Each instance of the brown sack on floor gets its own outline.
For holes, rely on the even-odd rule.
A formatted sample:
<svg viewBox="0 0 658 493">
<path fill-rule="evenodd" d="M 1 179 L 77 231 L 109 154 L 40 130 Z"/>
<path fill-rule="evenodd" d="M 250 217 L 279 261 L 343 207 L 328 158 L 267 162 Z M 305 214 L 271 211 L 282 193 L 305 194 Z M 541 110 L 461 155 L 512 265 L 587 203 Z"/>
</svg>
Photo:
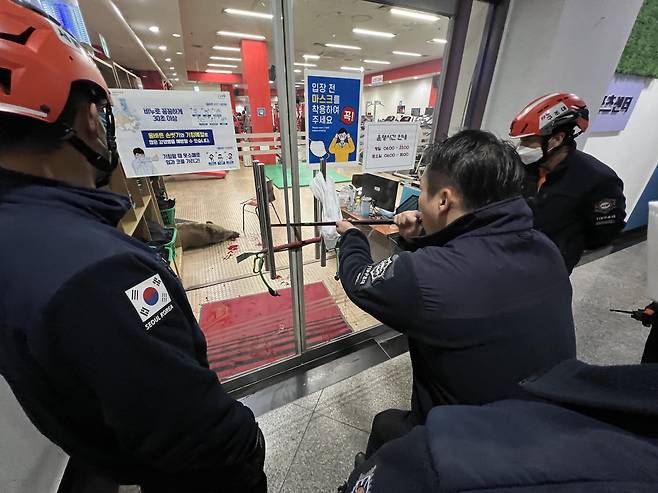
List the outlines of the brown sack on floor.
<svg viewBox="0 0 658 493">
<path fill-rule="evenodd" d="M 237 232 L 226 229 L 210 222 L 206 223 L 186 222 L 177 223 L 178 234 L 184 249 L 188 249 L 199 248 L 212 245 L 237 238 L 241 235 Z"/>
</svg>

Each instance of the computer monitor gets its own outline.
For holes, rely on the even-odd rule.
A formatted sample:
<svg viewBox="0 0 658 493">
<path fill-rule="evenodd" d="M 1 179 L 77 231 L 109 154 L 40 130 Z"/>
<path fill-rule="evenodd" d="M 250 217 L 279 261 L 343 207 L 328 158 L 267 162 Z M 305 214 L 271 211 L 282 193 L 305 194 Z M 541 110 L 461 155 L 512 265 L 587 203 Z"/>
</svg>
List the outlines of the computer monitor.
<svg viewBox="0 0 658 493">
<path fill-rule="evenodd" d="M 411 111 L 411 116 L 420 116 L 421 114 L 421 108 L 419 107 L 417 108 L 412 108 Z"/>
<path fill-rule="evenodd" d="M 389 211 L 394 211 L 397 198 L 397 193 L 399 186 L 399 182 L 379 176 L 370 174 L 365 174 L 363 178 L 362 196 L 367 197 L 371 197 L 374 206 Z"/>
<path fill-rule="evenodd" d="M 425 110 L 425 116 L 432 116 L 434 111 L 434 108 L 430 107 L 426 107 Z"/>
</svg>

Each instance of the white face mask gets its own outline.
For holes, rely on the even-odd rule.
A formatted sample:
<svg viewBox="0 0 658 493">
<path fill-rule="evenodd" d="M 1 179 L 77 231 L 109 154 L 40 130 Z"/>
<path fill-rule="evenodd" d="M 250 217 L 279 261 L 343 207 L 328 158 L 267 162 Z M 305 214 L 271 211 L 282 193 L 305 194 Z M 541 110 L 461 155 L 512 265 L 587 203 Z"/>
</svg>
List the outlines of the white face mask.
<svg viewBox="0 0 658 493">
<path fill-rule="evenodd" d="M 516 149 L 517 152 L 520 157 L 522 162 L 526 165 L 532 164 L 542 159 L 543 157 L 543 152 L 541 148 L 533 148 L 519 145 Z"/>
</svg>

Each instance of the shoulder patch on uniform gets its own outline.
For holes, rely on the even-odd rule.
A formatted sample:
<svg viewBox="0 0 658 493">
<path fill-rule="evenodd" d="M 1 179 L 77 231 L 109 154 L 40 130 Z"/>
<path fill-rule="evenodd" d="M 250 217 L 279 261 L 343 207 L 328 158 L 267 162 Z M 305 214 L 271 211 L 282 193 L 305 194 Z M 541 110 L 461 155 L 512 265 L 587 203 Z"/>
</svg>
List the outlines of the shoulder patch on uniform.
<svg viewBox="0 0 658 493">
<path fill-rule="evenodd" d="M 395 255 L 377 263 L 369 265 L 363 269 L 363 271 L 357 276 L 355 284 L 358 287 L 373 285 L 381 281 L 388 279 L 393 276 L 393 271 L 394 265 L 399 255 Z"/>
<path fill-rule="evenodd" d="M 602 199 L 595 203 L 594 207 L 596 212 L 594 213 L 605 214 L 616 208 L 616 199 Z"/>
<path fill-rule="evenodd" d="M 368 493 L 371 491 L 375 472 L 377 466 L 375 466 L 365 474 L 361 474 L 358 480 L 352 490 L 352 493 Z"/>
<path fill-rule="evenodd" d="M 132 287 L 125 291 L 126 296 L 127 296 L 143 322 L 146 322 L 158 314 L 164 308 L 171 303 L 171 298 L 159 274 L 155 275 Z M 153 327 L 147 324 L 147 329 Z M 160 317 L 164 316 L 160 313 Z"/>
</svg>

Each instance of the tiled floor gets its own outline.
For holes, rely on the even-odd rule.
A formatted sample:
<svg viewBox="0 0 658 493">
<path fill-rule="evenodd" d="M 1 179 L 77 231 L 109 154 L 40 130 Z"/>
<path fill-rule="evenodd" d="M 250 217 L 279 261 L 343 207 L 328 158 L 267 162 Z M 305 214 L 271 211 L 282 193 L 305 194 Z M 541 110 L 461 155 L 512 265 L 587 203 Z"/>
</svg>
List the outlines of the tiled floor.
<svg viewBox="0 0 658 493">
<path fill-rule="evenodd" d="M 378 412 L 388 408 L 408 408 L 410 398 L 411 376 L 410 361 L 407 353 L 384 362 L 360 373 L 258 417 L 267 441 L 266 471 L 269 478 L 269 492 L 313 491 L 332 492 L 350 475 L 354 454 L 364 450 L 373 417 Z M 649 301 L 645 295 L 646 244 L 642 243 L 577 268 L 572 276 L 579 357 L 588 362 L 600 364 L 623 364 L 639 362 L 648 330 L 627 316 L 609 312 L 610 308 L 631 309 L 644 306 Z M 242 401 L 249 405 L 254 400 L 247 396 Z"/>
</svg>

